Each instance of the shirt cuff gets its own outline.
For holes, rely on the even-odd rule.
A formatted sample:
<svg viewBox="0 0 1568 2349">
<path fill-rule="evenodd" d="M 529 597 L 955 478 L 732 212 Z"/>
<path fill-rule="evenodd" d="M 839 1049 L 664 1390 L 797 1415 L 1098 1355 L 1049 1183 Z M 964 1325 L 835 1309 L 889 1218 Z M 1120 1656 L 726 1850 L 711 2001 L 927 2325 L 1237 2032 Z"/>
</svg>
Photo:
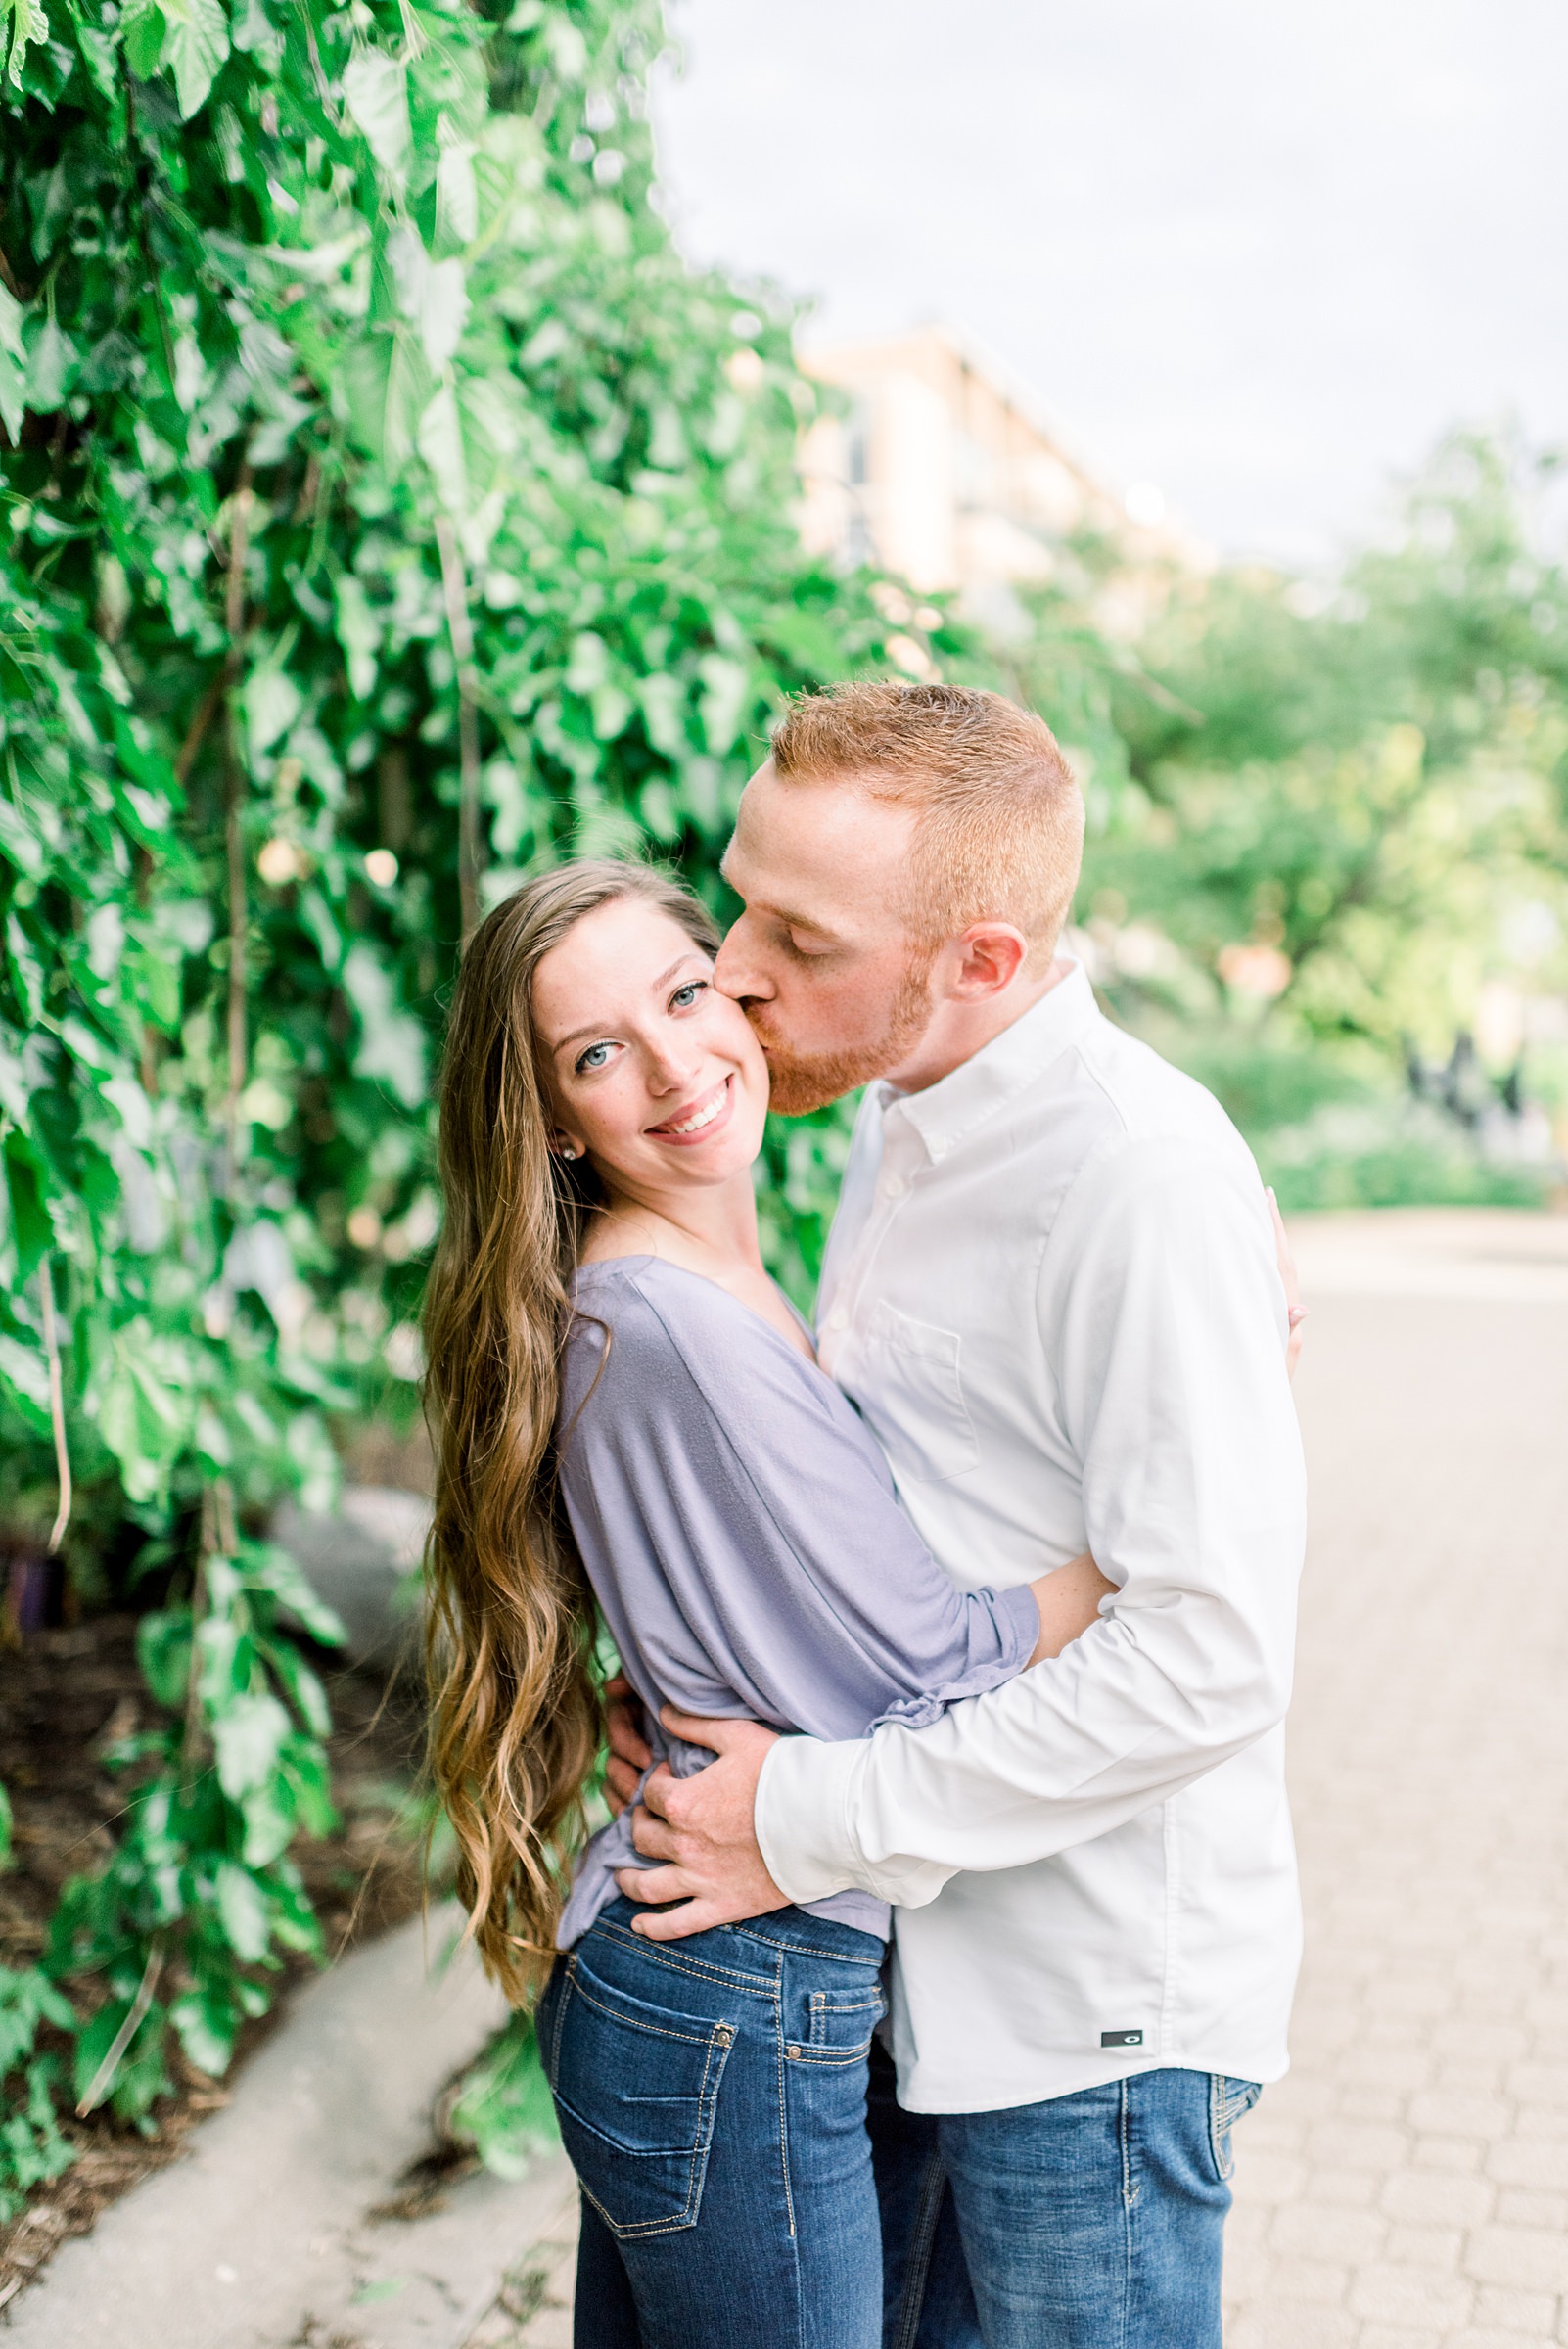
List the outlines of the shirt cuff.
<svg viewBox="0 0 1568 2349">
<path fill-rule="evenodd" d="M 1038 1603 L 1031 1584 L 1024 1583 L 1000 1591 L 994 1602 L 1001 1622 L 1016 1641 L 1017 1669 L 1027 1666 L 1040 1635 L 1040 1619 Z"/>
<path fill-rule="evenodd" d="M 763 1860 L 776 1885 L 798 1906 L 817 1901 L 861 1883 L 856 1871 L 858 1857 L 849 1826 L 849 1789 L 866 1748 L 864 1741 L 826 1743 L 801 1734 L 782 1737 L 768 1750 L 755 1794 L 755 1829 Z"/>
<path fill-rule="evenodd" d="M 779 1738 L 765 1758 L 756 1791 L 754 1817 L 759 1846 L 773 1881 L 797 1906 L 817 1902 L 846 1889 L 860 1889 L 896 1906 L 918 1907 L 930 1903 L 955 1870 L 951 1865 L 889 1852 L 873 1859 L 862 1849 L 855 1822 L 866 1793 L 866 1777 L 876 1738 L 829 1743 L 799 1734 Z M 903 1733 L 895 1728 L 877 1733 L 884 1737 Z"/>
</svg>

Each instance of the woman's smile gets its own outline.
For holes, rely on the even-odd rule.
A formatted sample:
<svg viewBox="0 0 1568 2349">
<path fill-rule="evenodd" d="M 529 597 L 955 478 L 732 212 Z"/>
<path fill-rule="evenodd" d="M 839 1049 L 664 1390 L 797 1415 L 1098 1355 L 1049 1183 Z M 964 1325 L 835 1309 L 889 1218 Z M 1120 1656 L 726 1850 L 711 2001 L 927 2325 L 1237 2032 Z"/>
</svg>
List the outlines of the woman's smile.
<svg viewBox="0 0 1568 2349">
<path fill-rule="evenodd" d="M 661 1124 L 645 1129 L 651 1136 L 681 1146 L 705 1140 L 727 1124 L 733 1110 L 734 1096 L 734 1078 L 731 1074 L 699 1099 Z"/>
</svg>

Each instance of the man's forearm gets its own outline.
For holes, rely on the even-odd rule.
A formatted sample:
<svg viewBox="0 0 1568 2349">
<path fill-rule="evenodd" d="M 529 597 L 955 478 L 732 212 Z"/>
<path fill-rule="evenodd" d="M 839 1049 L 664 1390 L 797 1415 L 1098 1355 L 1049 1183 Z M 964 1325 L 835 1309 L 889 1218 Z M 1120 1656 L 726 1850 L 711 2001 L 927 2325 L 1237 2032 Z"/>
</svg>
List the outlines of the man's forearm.
<svg viewBox="0 0 1568 2349">
<path fill-rule="evenodd" d="M 1206 1646 L 1225 1644 L 1219 1628 L 1225 1612 L 1210 1604 L 1181 1627 L 1176 1610 L 1147 1610 L 1142 1623 L 1115 1617 L 1095 1625 L 1058 1658 L 1031 1670 L 989 1696 L 965 1701 L 925 1730 L 888 1724 L 863 1741 L 836 1744 L 787 1737 L 769 1754 L 757 1793 L 757 1837 L 771 1877 L 798 1903 L 857 1886 L 901 1906 L 922 1907 L 953 1873 L 1020 1866 L 1106 1833 L 1198 1778 L 1266 1734 L 1281 1719 L 1288 1697 L 1289 1622 L 1281 1619 L 1265 1652 L 1241 1642 L 1228 1672 L 1199 1661 Z M 1282 1550 L 1294 1544 L 1294 1529 L 1281 1529 Z"/>
<path fill-rule="evenodd" d="M 815 1748 L 792 1739 L 771 1756 L 759 1796 L 759 1839 L 772 1878 L 798 1901 L 857 1885 L 907 1907 L 931 1900 L 950 1873 L 1021 1867 L 1110 1832 L 1253 1744 L 1280 1720 L 1288 1699 L 1297 1586 L 1305 1541 L 1305 1488 L 1299 1430 L 1282 1365 L 1283 1303 L 1270 1227 L 1248 1178 L 1207 1146 L 1147 1134 L 1086 1167 L 1057 1216 L 1038 1276 L 1040 1341 L 1051 1369 L 1057 1436 L 1077 1460 L 1085 1544 L 1119 1591 L 1111 1611 L 1059 1654 L 918 1731 L 888 1722 L 859 1746 Z"/>
</svg>

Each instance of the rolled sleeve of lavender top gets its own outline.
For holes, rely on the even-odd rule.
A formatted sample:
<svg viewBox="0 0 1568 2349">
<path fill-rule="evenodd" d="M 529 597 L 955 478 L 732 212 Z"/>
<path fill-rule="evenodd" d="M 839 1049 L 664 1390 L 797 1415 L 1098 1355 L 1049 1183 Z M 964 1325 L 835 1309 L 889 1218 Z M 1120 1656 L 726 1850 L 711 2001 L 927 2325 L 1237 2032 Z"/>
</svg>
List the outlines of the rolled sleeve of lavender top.
<svg viewBox="0 0 1568 2349">
<path fill-rule="evenodd" d="M 841 1391 L 782 1336 L 715 1283 L 649 1256 L 583 1266 L 565 1356 L 560 1426 L 562 1494 L 573 1531 L 625 1676 L 646 1707 L 652 1749 L 680 1776 L 694 1774 L 713 1754 L 669 1738 L 656 1718 L 663 1703 L 702 1717 L 755 1719 L 773 1728 L 832 1740 L 859 1737 L 885 1720 L 923 1727 L 951 1702 L 994 1688 L 1025 1665 L 1038 1635 L 1038 1612 L 1030 1588 L 960 1592 L 937 1564 L 900 1509 L 880 1449 Z M 583 1855 L 557 1938 L 568 1949 L 615 1895 L 614 1870 L 642 1864 L 630 1841 L 629 1811 L 596 1836 Z M 812 1904 L 812 1912 L 885 1935 L 888 1906 L 856 1889 Z"/>
</svg>

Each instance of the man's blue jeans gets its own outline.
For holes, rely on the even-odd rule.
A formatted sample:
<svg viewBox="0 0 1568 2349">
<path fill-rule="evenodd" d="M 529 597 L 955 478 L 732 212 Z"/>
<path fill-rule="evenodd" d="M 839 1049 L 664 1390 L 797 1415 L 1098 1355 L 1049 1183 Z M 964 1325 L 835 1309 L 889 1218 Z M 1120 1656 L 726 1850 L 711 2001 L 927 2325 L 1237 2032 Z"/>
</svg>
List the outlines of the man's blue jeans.
<svg viewBox="0 0 1568 2349">
<path fill-rule="evenodd" d="M 879 2214 L 864 2116 L 867 2052 L 883 2007 L 880 1940 L 792 1909 L 663 1946 L 630 1932 L 631 1903 L 616 1901 L 555 1970 L 537 2015 L 538 2042 L 568 2151 L 585 2191 L 574 2337 L 583 2349 L 878 2349 L 884 2317 Z"/>
<path fill-rule="evenodd" d="M 1192 2070 L 1160 2069 L 1058 2098 L 1001 2111 L 935 2116 L 909 2114 L 896 2104 L 892 2063 L 880 2046 L 873 2050 L 868 2113 L 883 2222 L 887 2280 L 884 2349 L 1221 2349 L 1222 2227 L 1230 2203 L 1230 2127 L 1258 2098 L 1257 2085 Z"/>
</svg>

